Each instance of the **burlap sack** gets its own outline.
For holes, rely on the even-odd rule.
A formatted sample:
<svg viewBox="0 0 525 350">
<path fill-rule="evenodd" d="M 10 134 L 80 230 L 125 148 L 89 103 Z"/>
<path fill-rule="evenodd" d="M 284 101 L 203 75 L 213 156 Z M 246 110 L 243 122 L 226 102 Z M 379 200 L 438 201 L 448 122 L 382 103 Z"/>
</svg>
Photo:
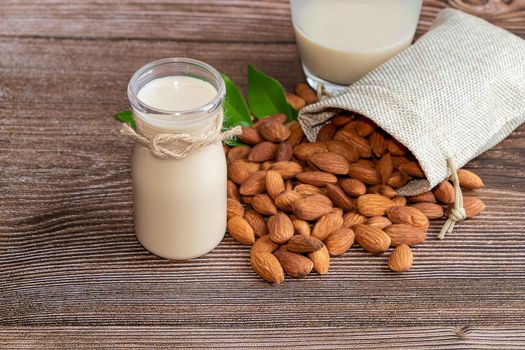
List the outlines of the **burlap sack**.
<svg viewBox="0 0 525 350">
<path fill-rule="evenodd" d="M 327 98 L 300 111 L 299 119 L 309 141 L 314 141 L 320 127 L 339 110 L 354 111 L 371 119 L 387 132 L 405 145 L 416 157 L 429 180 L 414 180 L 397 191 L 402 195 L 412 195 L 427 191 L 452 174 L 469 161 L 498 143 L 525 121 L 525 41 L 518 37 L 479 18 L 456 10 L 446 9 L 440 13 L 428 32 L 413 45 L 374 70 L 337 96 Z M 457 215 L 456 219 L 462 219 L 462 198 L 460 198 Z"/>
</svg>

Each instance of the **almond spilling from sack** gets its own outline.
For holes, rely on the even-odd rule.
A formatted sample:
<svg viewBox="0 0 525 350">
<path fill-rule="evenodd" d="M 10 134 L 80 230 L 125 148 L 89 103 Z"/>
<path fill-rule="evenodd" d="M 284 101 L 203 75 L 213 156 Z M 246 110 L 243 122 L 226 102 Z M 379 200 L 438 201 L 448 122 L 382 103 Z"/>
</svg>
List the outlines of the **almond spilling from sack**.
<svg viewBox="0 0 525 350">
<path fill-rule="evenodd" d="M 260 277 L 272 283 L 282 283 L 285 275 L 300 279 L 311 273 L 325 274 L 329 271 L 331 257 L 339 256 L 351 249 L 355 242 L 364 251 L 377 255 L 393 249 L 386 263 L 392 271 L 403 272 L 412 268 L 413 258 L 412 246 L 426 241 L 430 220 L 442 219 L 454 206 L 454 187 L 449 180 L 443 181 L 432 190 L 415 196 L 405 197 L 397 195 L 396 190 L 414 179 L 423 179 L 425 174 L 411 152 L 367 118 L 345 112 L 334 117 L 320 129 L 316 142 L 308 143 L 297 121 L 287 123 L 283 114 L 272 115 L 257 121 L 252 127 L 243 127 L 240 140 L 247 145 L 232 148 L 225 146 L 228 163 L 228 230 L 231 236 L 241 244 L 251 245 L 251 266 Z M 298 84 L 295 94 L 287 93 L 288 102 L 297 108 L 317 102 L 317 95 L 305 84 Z M 457 172 L 461 187 L 468 190 L 476 190 L 484 187 L 483 180 L 472 171 L 461 169 Z M 486 209 L 483 201 L 469 193 L 464 199 L 464 206 L 468 219 L 478 215 Z"/>
</svg>

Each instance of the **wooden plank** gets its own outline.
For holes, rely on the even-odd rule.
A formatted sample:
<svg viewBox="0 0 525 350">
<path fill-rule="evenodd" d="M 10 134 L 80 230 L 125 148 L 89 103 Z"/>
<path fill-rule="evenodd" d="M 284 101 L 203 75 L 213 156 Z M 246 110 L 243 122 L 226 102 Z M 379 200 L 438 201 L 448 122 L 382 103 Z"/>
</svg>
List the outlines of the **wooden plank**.
<svg viewBox="0 0 525 350">
<path fill-rule="evenodd" d="M 260 280 L 249 267 L 248 250 L 228 237 L 210 254 L 194 261 L 170 262 L 147 253 L 134 238 L 129 160 L 132 143 L 120 137 L 112 114 L 127 107 L 126 84 L 134 69 L 158 57 L 189 56 L 208 61 L 245 87 L 245 65 L 251 63 L 281 80 L 287 89 L 303 78 L 291 32 L 287 1 L 121 1 L 117 2 L 48 0 L 36 2 L 5 0 L 0 5 L 0 348 L 163 348 L 274 347 L 344 349 L 354 346 L 361 348 L 434 348 L 449 349 L 480 348 L 521 349 L 525 347 L 525 167 L 525 125 L 513 133 L 510 137 L 468 165 L 483 176 L 488 189 L 480 193 L 488 208 L 479 218 L 462 223 L 445 241 L 434 240 L 442 222 L 433 222 L 427 242 L 415 248 L 415 268 L 406 275 L 391 274 L 386 268 L 386 256 L 372 256 L 357 248 L 334 260 L 329 274 L 272 286 Z M 479 14 L 525 37 L 524 1 L 433 1 L 426 1 L 418 33 L 426 29 L 440 7 L 457 6 Z"/>
<path fill-rule="evenodd" d="M 293 45 L 252 44 L 247 51 L 244 44 L 209 44 L 204 51 L 200 43 L 125 41 L 97 41 L 5 38 L 0 41 L 0 68 L 2 108 L 0 112 L 0 187 L 2 194 L 0 205 L 0 281 L 0 325 L 13 327 L 66 325 L 89 326 L 139 325 L 184 327 L 283 328 L 298 324 L 305 327 L 447 327 L 451 325 L 485 327 L 522 326 L 525 317 L 525 243 L 523 209 L 525 205 L 525 177 L 523 163 L 525 148 L 525 126 L 471 164 L 484 178 L 488 189 L 480 193 L 489 208 L 482 216 L 461 224 L 445 241 L 434 240 L 441 222 L 432 224 L 428 241 L 414 249 L 416 262 L 412 272 L 401 276 L 390 273 L 386 268 L 386 256 L 370 256 L 358 248 L 334 261 L 328 276 L 312 276 L 304 280 L 288 280 L 282 286 L 272 286 L 259 279 L 248 266 L 248 248 L 237 244 L 229 237 L 209 255 L 193 261 L 173 262 L 160 259 L 146 252 L 136 240 L 133 233 L 131 183 L 128 169 L 131 143 L 118 135 L 118 124 L 110 117 L 113 112 L 126 107 L 125 86 L 134 68 L 156 57 L 168 56 L 173 51 L 207 60 L 243 83 L 245 64 L 251 62 L 281 79 L 289 88 L 301 75 Z M 224 52 L 239 52 L 226 60 Z"/>
<path fill-rule="evenodd" d="M 183 0 L 172 1 L 162 0 L 104 2 L 93 0 L 47 0 L 41 1 L 5 0 L 0 3 L 0 35 L 9 36 L 48 36 L 62 38 L 84 38 L 133 39 L 232 42 L 283 42 L 290 43 L 294 40 L 289 11 L 289 0 L 271 0 L 257 1 L 203 0 L 199 1 Z M 447 7 L 455 7 L 482 17 L 519 35 L 525 37 L 525 0 L 504 1 L 440 0 L 425 0 L 417 36 L 426 31 L 440 9 Z"/>
<path fill-rule="evenodd" d="M 0 344 L 1 348 L 24 349 L 61 349 L 66 348 L 103 349 L 164 349 L 168 348 L 187 349 L 251 349 L 255 348 L 268 349 L 284 348 L 305 350 L 310 349 L 346 349 L 350 348 L 369 349 L 431 349 L 435 350 L 466 349 L 484 349 L 521 350 L 525 345 L 525 330 L 516 328 L 485 328 L 452 327 L 418 328 L 413 327 L 401 328 L 330 328 L 326 327 L 304 328 L 271 328 L 265 329 L 253 328 L 243 329 L 217 328 L 190 328 L 150 327 L 99 327 L 8 327 L 0 328 Z"/>
</svg>

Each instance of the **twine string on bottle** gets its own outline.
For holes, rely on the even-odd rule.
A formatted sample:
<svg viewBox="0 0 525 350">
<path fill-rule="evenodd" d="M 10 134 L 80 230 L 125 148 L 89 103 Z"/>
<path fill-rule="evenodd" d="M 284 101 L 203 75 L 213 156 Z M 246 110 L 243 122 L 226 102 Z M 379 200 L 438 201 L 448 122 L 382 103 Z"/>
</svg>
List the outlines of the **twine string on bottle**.
<svg viewBox="0 0 525 350">
<path fill-rule="evenodd" d="M 222 132 L 222 117 L 217 117 L 212 128 L 204 133 L 197 135 L 192 135 L 188 133 L 160 133 L 150 138 L 146 137 L 139 124 L 137 124 L 137 130 L 133 129 L 129 124 L 123 123 L 120 130 L 121 134 L 128 136 L 145 146 L 150 150 L 153 156 L 163 159 L 181 159 L 185 158 L 190 154 L 211 145 L 216 144 L 240 134 L 242 128 L 238 126 Z"/>
</svg>

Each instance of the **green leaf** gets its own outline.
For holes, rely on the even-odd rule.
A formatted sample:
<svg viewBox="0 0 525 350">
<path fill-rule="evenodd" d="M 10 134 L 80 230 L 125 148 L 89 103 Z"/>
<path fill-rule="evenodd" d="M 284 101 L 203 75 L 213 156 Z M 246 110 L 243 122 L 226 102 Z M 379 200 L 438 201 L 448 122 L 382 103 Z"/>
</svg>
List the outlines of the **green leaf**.
<svg viewBox="0 0 525 350">
<path fill-rule="evenodd" d="M 229 79 L 226 75 L 221 73 L 226 87 L 226 96 L 223 107 L 225 116 L 223 126 L 229 128 L 239 125 L 244 126 L 249 126 L 253 124 L 252 119 L 245 101 L 240 91 L 233 81 Z"/>
<path fill-rule="evenodd" d="M 227 139 L 222 142 L 229 146 L 234 147 L 240 146 L 244 146 L 245 144 L 240 141 L 238 141 L 240 140 L 236 137 L 228 139 Z"/>
<path fill-rule="evenodd" d="M 294 107 L 289 104 L 288 105 L 291 112 L 292 117 L 289 121 L 293 120 L 297 120 L 298 116 L 298 112 Z"/>
<path fill-rule="evenodd" d="M 259 71 L 250 64 L 248 67 L 248 100 L 252 113 L 259 119 L 272 114 L 282 113 L 287 115 L 289 121 L 296 119 L 296 114 L 287 102 L 284 90 L 281 84 L 275 79 Z"/>
<path fill-rule="evenodd" d="M 121 122 L 129 124 L 133 129 L 136 129 L 136 124 L 134 118 L 133 120 L 132 112 L 130 111 L 123 111 L 114 115 L 114 118 Z"/>
</svg>

